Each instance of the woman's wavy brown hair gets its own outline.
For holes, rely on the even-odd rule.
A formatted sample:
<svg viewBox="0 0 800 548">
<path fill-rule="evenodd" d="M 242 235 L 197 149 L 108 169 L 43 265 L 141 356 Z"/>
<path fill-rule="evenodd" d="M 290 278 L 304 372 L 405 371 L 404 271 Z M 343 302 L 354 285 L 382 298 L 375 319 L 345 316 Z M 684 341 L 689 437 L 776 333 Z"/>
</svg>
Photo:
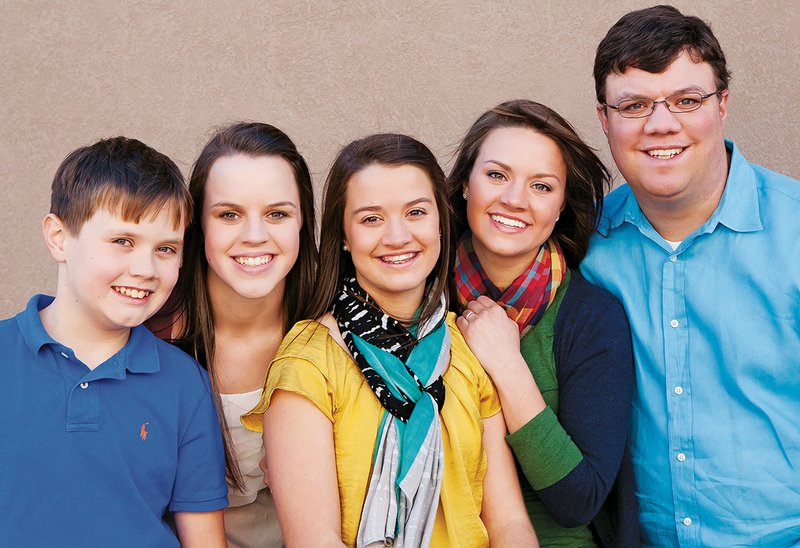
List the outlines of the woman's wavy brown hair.
<svg viewBox="0 0 800 548">
<path fill-rule="evenodd" d="M 610 188 L 610 175 L 603 163 L 566 120 L 550 108 L 530 100 L 512 100 L 501 104 L 481 115 L 467 132 L 456 153 L 456 159 L 448 180 L 450 199 L 454 212 L 455 232 L 459 239 L 468 228 L 466 213 L 466 201 L 463 195 L 481 146 L 491 132 L 503 127 L 524 127 L 550 138 L 557 144 L 563 156 L 567 170 L 564 208 L 552 232 L 562 246 L 568 267 L 575 268 L 585 256 L 591 236 L 595 233 L 602 210 L 604 193 Z"/>
</svg>

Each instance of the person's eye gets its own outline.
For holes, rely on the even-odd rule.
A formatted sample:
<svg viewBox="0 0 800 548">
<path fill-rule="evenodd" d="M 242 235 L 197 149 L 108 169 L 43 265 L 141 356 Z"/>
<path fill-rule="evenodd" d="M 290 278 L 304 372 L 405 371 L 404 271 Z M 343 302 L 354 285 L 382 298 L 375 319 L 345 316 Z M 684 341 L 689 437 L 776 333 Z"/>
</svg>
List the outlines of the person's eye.
<svg viewBox="0 0 800 548">
<path fill-rule="evenodd" d="M 267 218 L 271 220 L 279 220 L 290 217 L 289 216 L 287 212 L 278 210 L 276 211 L 272 211 L 267 214 Z"/>
<path fill-rule="evenodd" d="M 643 101 L 637 100 L 632 101 L 627 101 L 621 102 L 618 106 L 619 110 L 625 113 L 630 114 L 637 114 L 645 111 L 650 108 L 648 103 Z"/>
<path fill-rule="evenodd" d="M 381 218 L 377 215 L 369 215 L 362 218 L 362 224 L 375 224 L 379 222 L 380 222 Z"/>
<path fill-rule="evenodd" d="M 493 179 L 499 181 L 505 180 L 505 176 L 502 172 L 496 171 L 489 171 L 488 173 L 487 171 L 487 176 L 491 179 Z"/>
<path fill-rule="evenodd" d="M 131 247 L 133 246 L 133 242 L 129 239 L 125 238 L 117 238 L 113 240 L 112 239 L 112 243 L 125 247 Z"/>
<path fill-rule="evenodd" d="M 536 191 L 541 192 L 550 192 L 552 189 L 549 185 L 541 182 L 535 182 L 531 184 L 531 188 Z"/>
<path fill-rule="evenodd" d="M 683 95 L 672 98 L 672 104 L 677 108 L 683 110 L 692 110 L 696 108 L 700 105 L 701 101 L 698 95 L 690 94 L 692 95 Z"/>
<path fill-rule="evenodd" d="M 158 246 L 157 251 L 158 253 L 167 254 L 177 254 L 178 252 L 176 248 L 172 246 L 168 245 Z"/>
<path fill-rule="evenodd" d="M 229 220 L 235 220 L 239 218 L 239 214 L 233 211 L 223 211 L 218 215 L 220 219 Z"/>
<path fill-rule="evenodd" d="M 427 214 L 426 210 L 422 208 L 413 208 L 415 209 L 411 209 L 408 213 L 409 216 L 423 216 Z"/>
</svg>

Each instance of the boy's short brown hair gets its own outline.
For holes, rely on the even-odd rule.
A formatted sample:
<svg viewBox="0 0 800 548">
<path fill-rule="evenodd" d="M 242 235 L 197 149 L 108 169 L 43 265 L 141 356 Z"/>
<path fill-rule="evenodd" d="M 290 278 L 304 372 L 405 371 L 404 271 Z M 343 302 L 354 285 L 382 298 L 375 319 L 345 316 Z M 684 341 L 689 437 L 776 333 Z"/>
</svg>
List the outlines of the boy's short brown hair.
<svg viewBox="0 0 800 548">
<path fill-rule="evenodd" d="M 182 175 L 176 164 L 165 155 L 137 140 L 120 136 L 101 140 L 92 145 L 74 150 L 66 157 L 57 170 L 52 184 L 50 212 L 59 217 L 68 231 L 74 235 L 79 234 L 84 223 L 101 207 L 119 214 L 126 221 L 139 222 L 142 217 L 156 214 L 166 207 L 172 210 L 174 227 L 187 224 L 192 216 L 192 203 Z"/>
</svg>

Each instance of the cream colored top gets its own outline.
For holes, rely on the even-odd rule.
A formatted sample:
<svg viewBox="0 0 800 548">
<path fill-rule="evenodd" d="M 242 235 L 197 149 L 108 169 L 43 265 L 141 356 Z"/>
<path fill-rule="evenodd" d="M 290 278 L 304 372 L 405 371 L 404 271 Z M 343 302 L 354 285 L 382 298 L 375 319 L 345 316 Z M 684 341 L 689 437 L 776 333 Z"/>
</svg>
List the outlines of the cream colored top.
<svg viewBox="0 0 800 548">
<path fill-rule="evenodd" d="M 229 485 L 228 498 L 230 507 L 240 506 L 251 503 L 255 500 L 259 491 L 265 488 L 263 480 L 263 473 L 259 466 L 260 461 L 264 455 L 263 441 L 260 433 L 250 431 L 241 424 L 240 417 L 257 405 L 261 398 L 263 389 L 258 389 L 250 392 L 235 394 L 220 394 L 223 412 L 233 446 L 235 457 L 241 473 L 243 482 L 243 491 L 238 491 Z"/>
</svg>

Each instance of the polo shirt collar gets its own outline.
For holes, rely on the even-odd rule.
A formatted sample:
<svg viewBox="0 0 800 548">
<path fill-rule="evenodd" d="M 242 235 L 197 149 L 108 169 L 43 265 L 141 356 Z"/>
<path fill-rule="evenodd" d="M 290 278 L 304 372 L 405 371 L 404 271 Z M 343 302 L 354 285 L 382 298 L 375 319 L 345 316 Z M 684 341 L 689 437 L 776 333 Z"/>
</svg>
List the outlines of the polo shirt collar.
<svg viewBox="0 0 800 548">
<path fill-rule="evenodd" d="M 124 378 L 124 370 L 134 373 L 154 373 L 160 370 L 159 354 L 157 350 L 157 341 L 154 335 L 146 328 L 140 325 L 131 329 L 129 339 L 122 349 L 108 360 L 113 360 L 119 364 L 115 377 Z M 40 294 L 34 296 L 30 299 L 26 308 L 16 316 L 18 327 L 21 335 L 27 346 L 32 353 L 37 354 L 43 346 L 48 345 L 66 346 L 51 337 L 44 328 L 38 313 L 53 302 L 54 297 Z"/>
<path fill-rule="evenodd" d="M 748 232 L 762 230 L 759 199 L 755 174 L 752 168 L 733 142 L 725 139 L 725 147 L 731 154 L 731 161 L 725 188 L 717 208 L 708 221 L 697 232 L 711 232 L 719 223 L 734 231 L 741 232 Z M 644 215 L 632 190 L 626 185 L 623 191 L 627 194 L 619 208 L 609 216 L 609 228 L 616 228 L 624 222 L 628 222 L 640 228 L 652 228 Z"/>
<path fill-rule="evenodd" d="M 37 294 L 30 299 L 25 309 L 16 316 L 17 323 L 21 336 L 32 353 L 37 354 L 42 347 L 47 344 L 59 344 L 45 331 L 38 312 L 50 305 L 53 301 L 54 297 L 47 295 Z"/>
</svg>

